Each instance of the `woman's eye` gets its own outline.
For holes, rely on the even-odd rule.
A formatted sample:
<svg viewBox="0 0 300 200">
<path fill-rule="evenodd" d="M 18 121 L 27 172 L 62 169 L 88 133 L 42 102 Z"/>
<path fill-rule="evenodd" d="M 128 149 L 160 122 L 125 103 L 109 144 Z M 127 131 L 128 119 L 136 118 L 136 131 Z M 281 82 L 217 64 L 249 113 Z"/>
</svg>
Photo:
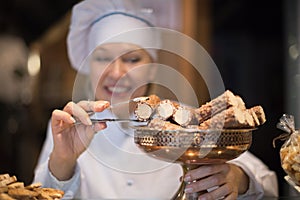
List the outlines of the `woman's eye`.
<svg viewBox="0 0 300 200">
<path fill-rule="evenodd" d="M 99 62 L 111 62 L 112 60 L 112 58 L 108 57 L 95 57 L 95 60 Z"/>
<path fill-rule="evenodd" d="M 122 59 L 125 61 L 123 62 L 135 63 L 139 62 L 141 59 L 138 57 L 129 57 L 131 58 L 126 58 Z"/>
</svg>

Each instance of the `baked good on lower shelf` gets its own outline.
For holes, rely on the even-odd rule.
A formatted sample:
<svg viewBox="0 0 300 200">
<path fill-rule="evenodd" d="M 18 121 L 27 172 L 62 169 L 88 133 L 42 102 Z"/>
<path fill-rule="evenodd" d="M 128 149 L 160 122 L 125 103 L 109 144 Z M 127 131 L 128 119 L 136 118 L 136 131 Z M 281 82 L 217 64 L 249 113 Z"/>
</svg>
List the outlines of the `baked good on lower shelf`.
<svg viewBox="0 0 300 200">
<path fill-rule="evenodd" d="M 25 200 L 23 199 L 30 200 L 58 200 L 63 198 L 64 192 L 64 191 L 58 189 L 50 188 L 43 188 L 41 183 L 34 183 L 30 185 L 26 186 L 25 187 L 23 182 L 18 182 L 16 176 L 11 176 L 8 174 L 0 174 L 0 200 L 16 200 L 14 199 L 21 200 Z"/>
</svg>

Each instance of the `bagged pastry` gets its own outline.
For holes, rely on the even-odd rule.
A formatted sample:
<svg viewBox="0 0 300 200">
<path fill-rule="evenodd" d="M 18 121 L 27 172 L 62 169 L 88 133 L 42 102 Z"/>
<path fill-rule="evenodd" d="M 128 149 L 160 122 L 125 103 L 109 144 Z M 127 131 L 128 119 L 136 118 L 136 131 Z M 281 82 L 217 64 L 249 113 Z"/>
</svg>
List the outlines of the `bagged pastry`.
<svg viewBox="0 0 300 200">
<path fill-rule="evenodd" d="M 292 115 L 288 115 L 284 114 L 280 119 L 279 123 L 277 124 L 277 128 L 281 129 L 281 130 L 285 131 L 285 133 L 274 139 L 279 139 L 286 140 L 280 149 L 280 152 L 281 166 L 288 176 L 284 178 L 291 184 L 295 186 L 300 186 L 300 134 L 299 130 L 295 130 L 295 127 L 294 118 Z"/>
</svg>

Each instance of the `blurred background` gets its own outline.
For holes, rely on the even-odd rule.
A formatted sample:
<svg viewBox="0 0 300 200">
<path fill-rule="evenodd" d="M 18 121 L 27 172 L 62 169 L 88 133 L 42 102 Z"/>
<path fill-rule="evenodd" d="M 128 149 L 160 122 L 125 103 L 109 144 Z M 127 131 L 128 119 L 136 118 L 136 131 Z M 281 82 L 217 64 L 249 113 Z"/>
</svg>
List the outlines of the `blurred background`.
<svg viewBox="0 0 300 200">
<path fill-rule="evenodd" d="M 294 191 L 284 180 L 284 174 L 280 165 L 279 150 L 283 142 L 278 140 L 275 149 L 272 145 L 272 139 L 283 133 L 275 127 L 283 113 L 293 114 L 296 119 L 296 126 L 300 126 L 299 71 L 299 20 L 300 6 L 298 0 L 263 0 L 166 0 L 162 1 L 158 0 L 139 0 L 146 6 L 154 6 L 157 14 L 160 18 L 160 26 L 178 30 L 188 35 L 199 42 L 209 53 L 220 70 L 226 88 L 243 97 L 247 106 L 262 105 L 265 110 L 268 122 L 254 133 L 251 152 L 264 161 L 268 167 L 277 172 L 281 195 L 293 195 Z M 8 173 L 16 175 L 18 179 L 28 184 L 32 181 L 34 168 L 46 133 L 47 124 L 53 109 L 62 107 L 67 102 L 72 99 L 72 89 L 76 73 L 71 68 L 67 57 L 65 40 L 68 29 L 71 7 L 79 0 L 0 0 L 0 7 L 0 143 L 0 173 Z M 192 80 L 197 90 L 196 80 Z"/>
</svg>

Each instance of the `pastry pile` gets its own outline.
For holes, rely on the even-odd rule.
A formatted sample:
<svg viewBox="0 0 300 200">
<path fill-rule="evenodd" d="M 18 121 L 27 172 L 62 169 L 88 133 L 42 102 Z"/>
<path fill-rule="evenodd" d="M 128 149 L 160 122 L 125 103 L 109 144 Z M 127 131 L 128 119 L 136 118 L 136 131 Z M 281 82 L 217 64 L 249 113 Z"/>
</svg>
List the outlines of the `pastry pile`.
<svg viewBox="0 0 300 200">
<path fill-rule="evenodd" d="M 259 105 L 249 108 L 246 107 L 244 101 L 240 96 L 233 94 L 230 90 L 226 90 L 224 93 L 197 108 L 189 107 L 168 99 L 161 100 L 157 95 L 150 95 L 148 100 L 138 102 L 134 112 L 138 120 L 142 121 L 146 121 L 150 120 L 148 126 L 152 128 L 171 130 L 191 127 L 201 129 L 225 129 L 248 128 L 253 128 L 263 124 L 267 121 L 265 115 L 263 108 Z"/>
</svg>

